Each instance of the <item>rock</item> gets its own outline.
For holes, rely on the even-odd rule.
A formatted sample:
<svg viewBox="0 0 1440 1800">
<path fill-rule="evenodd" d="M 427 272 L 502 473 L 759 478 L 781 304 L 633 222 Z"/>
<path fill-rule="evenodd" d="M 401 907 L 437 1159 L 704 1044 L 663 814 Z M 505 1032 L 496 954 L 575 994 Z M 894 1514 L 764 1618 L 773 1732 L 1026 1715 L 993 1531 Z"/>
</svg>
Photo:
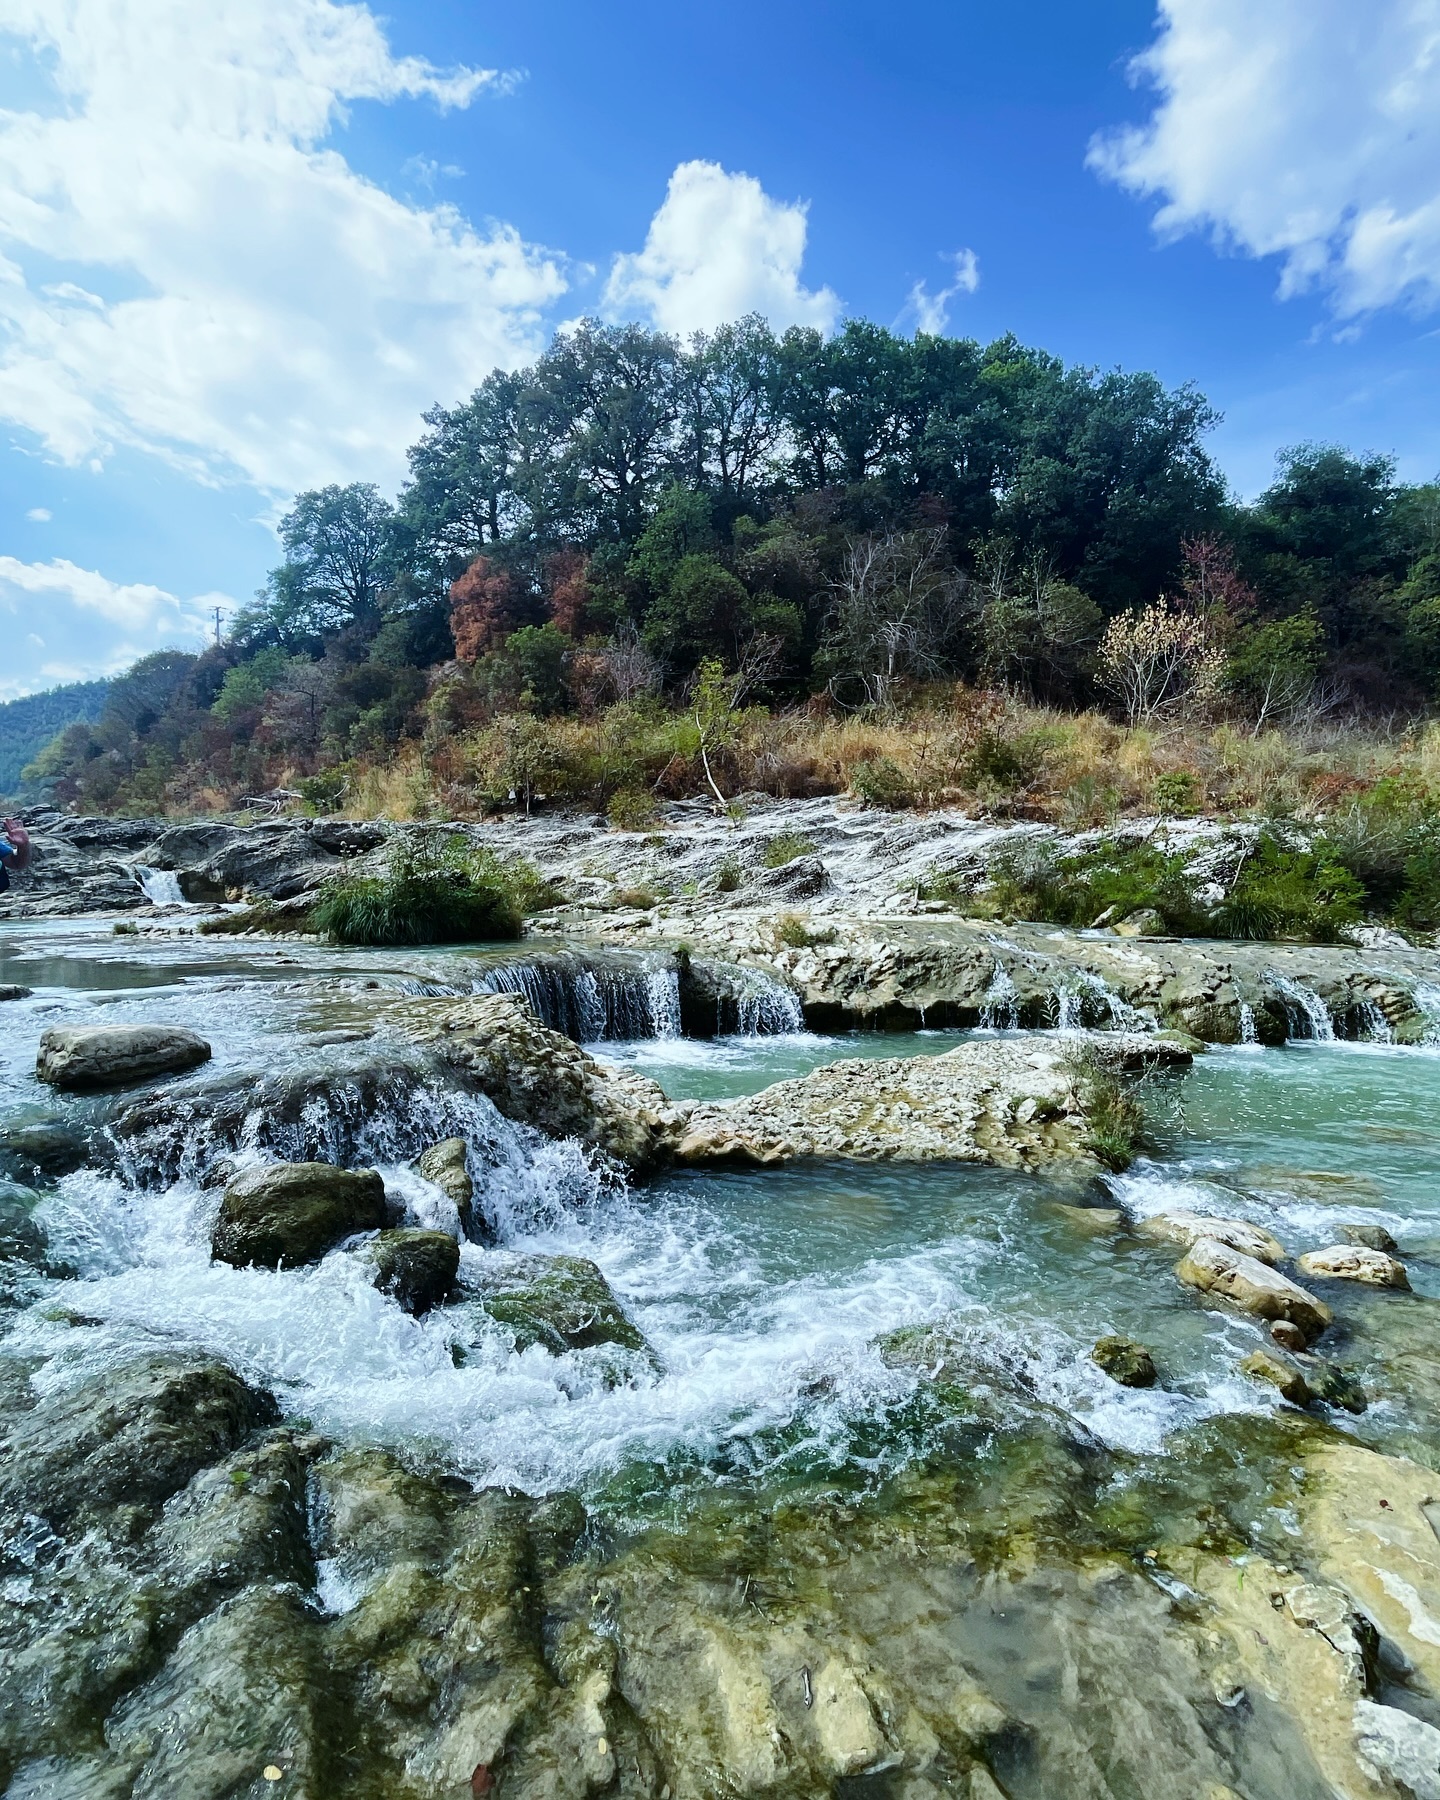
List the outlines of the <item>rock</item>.
<svg viewBox="0 0 1440 1800">
<path fill-rule="evenodd" d="M 1118 1208 L 1095 1206 L 1072 1205 L 1067 1203 L 1056 1203 L 1056 1211 L 1077 1229 L 1094 1234 L 1115 1231 L 1123 1224 L 1124 1215 Z"/>
<path fill-rule="evenodd" d="M 14 984 L 0 984 L 0 1003 L 8 1001 L 16 1001 L 31 997 L 33 990 L 28 987 Z"/>
<path fill-rule="evenodd" d="M 1298 1407 L 1308 1406 L 1315 1396 L 1301 1371 L 1285 1359 L 1263 1349 L 1259 1349 L 1247 1355 L 1240 1363 L 1241 1370 L 1253 1380 L 1274 1386 L 1286 1401 Z"/>
<path fill-rule="evenodd" d="M 1440 1800 L 1440 1729 L 1400 1709 L 1361 1699 L 1355 1704 L 1354 1721 L 1357 1748 L 1364 1760 L 1400 1786 L 1403 1792 L 1415 1800 Z"/>
<path fill-rule="evenodd" d="M 254 1428 L 274 1422 L 279 1414 L 271 1395 L 250 1387 L 221 1362 L 154 1351 L 118 1367 L 107 1368 L 77 1386 L 53 1388 L 9 1425 L 5 1458 L 0 1463 L 0 1504 L 39 1514 L 59 1529 L 73 1517 L 120 1505 L 156 1507 L 185 1485 L 195 1473 L 236 1447 Z"/>
<path fill-rule="evenodd" d="M 387 1222 L 383 1180 L 374 1170 L 346 1171 L 325 1163 L 268 1164 L 242 1171 L 226 1188 L 212 1239 L 213 1257 L 234 1267 L 296 1265 L 316 1261 L 348 1235 L 381 1227 Z"/>
<path fill-rule="evenodd" d="M 1304 1332 L 1307 1342 L 1315 1340 L 1332 1321 L 1333 1315 L 1324 1303 L 1273 1268 L 1212 1238 L 1199 1238 L 1175 1269 L 1180 1282 L 1208 1293 L 1213 1293 L 1257 1317 L 1288 1320 Z"/>
<path fill-rule="evenodd" d="M 24 1181 L 54 1181 L 84 1166 L 91 1156 L 84 1132 L 59 1121 L 42 1121 L 27 1125 L 13 1125 L 0 1129 L 0 1166 L 10 1169 Z"/>
<path fill-rule="evenodd" d="M 1282 1348 L 1292 1351 L 1303 1351 L 1307 1343 L 1305 1333 L 1288 1319 L 1276 1319 L 1270 1322 L 1269 1330 L 1272 1338 Z"/>
<path fill-rule="evenodd" d="M 1341 1244 L 1302 1254 L 1298 1264 L 1303 1272 L 1316 1277 L 1356 1281 L 1370 1285 L 1409 1290 L 1410 1283 L 1404 1264 L 1389 1254 L 1357 1244 Z"/>
<path fill-rule="evenodd" d="M 1110 1378 L 1123 1386 L 1133 1388 L 1148 1388 L 1156 1385 L 1157 1373 L 1151 1354 L 1147 1348 L 1128 1336 L 1114 1334 L 1101 1337 L 1092 1348 L 1091 1358 Z"/>
<path fill-rule="evenodd" d="M 1360 1223 L 1340 1224 L 1337 1229 L 1343 1242 L 1387 1253 L 1395 1253 L 1398 1248 L 1396 1241 L 1386 1228 L 1377 1224 Z"/>
<path fill-rule="evenodd" d="M 674 1154 L 680 1162 L 765 1166 L 809 1156 L 916 1161 L 952 1160 L 1037 1168 L 1060 1158 L 1089 1158 L 1088 1083 L 1069 1046 L 1055 1041 L 973 1041 L 939 1057 L 842 1061 L 735 1101 L 692 1106 L 674 1142 Z M 1104 1060 L 1123 1066 L 1128 1054 L 1149 1054 L 1149 1044 L 1136 1038 L 1103 1045 Z"/>
<path fill-rule="evenodd" d="M 1168 932 L 1162 915 L 1155 908 L 1141 908 L 1111 923 L 1111 928 L 1117 935 L 1131 937 L 1164 937 Z"/>
<path fill-rule="evenodd" d="M 57 1088 L 80 1091 L 131 1085 L 163 1075 L 184 1072 L 210 1059 L 212 1050 L 206 1041 L 194 1033 L 176 1026 L 119 1026 L 54 1027 L 43 1034 L 36 1065 L 37 1079 Z"/>
<path fill-rule="evenodd" d="M 521 996 L 505 993 L 454 1000 L 405 1000 L 391 1014 L 392 1026 L 410 1040 L 424 1045 L 452 1071 L 486 1095 L 504 1116 L 554 1137 L 575 1137 L 637 1171 L 664 1160 L 666 1137 L 684 1115 L 669 1103 L 659 1085 L 633 1071 L 598 1062 L 568 1037 L 540 1025 Z"/>
<path fill-rule="evenodd" d="M 366 1250 L 376 1270 L 376 1288 L 394 1297 L 405 1311 L 417 1317 L 442 1303 L 452 1288 L 459 1266 L 459 1244 L 446 1232 L 419 1229 L 384 1230 Z"/>
<path fill-rule="evenodd" d="M 1213 1217 L 1179 1209 L 1152 1214 L 1136 1222 L 1136 1230 L 1143 1235 L 1190 1246 L 1207 1236 L 1245 1255 L 1272 1266 L 1284 1261 L 1286 1253 L 1280 1242 L 1269 1233 L 1247 1221 Z"/>
<path fill-rule="evenodd" d="M 626 1316 L 595 1263 L 575 1256 L 521 1257 L 488 1274 L 482 1295 L 485 1312 L 514 1333 L 517 1350 L 540 1344 L 554 1355 L 606 1345 L 651 1354 L 644 1336 Z"/>
<path fill-rule="evenodd" d="M 416 1171 L 443 1192 L 455 1206 L 462 1232 L 468 1239 L 476 1235 L 477 1220 L 474 1210 L 474 1185 L 467 1166 L 467 1145 L 463 1138 L 456 1137 L 445 1140 L 426 1149 L 415 1163 Z"/>
<path fill-rule="evenodd" d="M 1338 1406 L 1358 1416 L 1368 1409 L 1368 1398 L 1362 1384 L 1346 1370 L 1319 1357 L 1310 1356 L 1303 1359 L 1304 1370 L 1315 1397 L 1329 1405 Z"/>
</svg>

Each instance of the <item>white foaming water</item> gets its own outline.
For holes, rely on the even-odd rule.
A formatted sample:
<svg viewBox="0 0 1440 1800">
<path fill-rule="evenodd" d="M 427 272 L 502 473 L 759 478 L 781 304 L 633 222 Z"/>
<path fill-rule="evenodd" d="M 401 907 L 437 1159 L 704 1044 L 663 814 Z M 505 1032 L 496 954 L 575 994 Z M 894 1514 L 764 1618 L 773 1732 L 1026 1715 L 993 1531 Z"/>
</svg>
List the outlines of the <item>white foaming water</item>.
<svg viewBox="0 0 1440 1800">
<path fill-rule="evenodd" d="M 1267 972 L 1267 979 L 1286 1005 L 1290 1037 L 1333 1043 L 1336 1038 L 1332 1019 L 1324 1001 L 1310 988 L 1272 970 Z"/>
<path fill-rule="evenodd" d="M 1411 990 L 1414 1004 L 1427 1020 L 1427 1027 L 1422 1041 L 1428 1045 L 1440 1044 L 1440 985 L 1416 981 Z"/>
<path fill-rule="evenodd" d="M 1249 1001 L 1242 999 L 1239 1003 L 1240 1044 L 1246 1048 L 1258 1046 L 1259 1042 L 1254 1010 Z"/>
<path fill-rule="evenodd" d="M 1002 963 L 997 960 L 990 982 L 985 993 L 980 1022 L 981 1029 L 997 1031 L 1018 1029 L 1020 1021 L 1017 989 L 1013 980 Z"/>
<path fill-rule="evenodd" d="M 1108 1029 L 1149 1032 L 1155 1030 L 1155 1020 L 1125 1002 L 1099 975 L 1077 969 L 1069 972 L 1065 986 L 1055 991 L 1056 1027 L 1061 1033 L 1074 1033 L 1104 1022 Z"/>
<path fill-rule="evenodd" d="M 136 863 L 134 872 L 143 892 L 153 905 L 160 907 L 185 906 L 189 904 L 182 893 L 178 877 L 175 872 L 158 870 Z"/>
</svg>

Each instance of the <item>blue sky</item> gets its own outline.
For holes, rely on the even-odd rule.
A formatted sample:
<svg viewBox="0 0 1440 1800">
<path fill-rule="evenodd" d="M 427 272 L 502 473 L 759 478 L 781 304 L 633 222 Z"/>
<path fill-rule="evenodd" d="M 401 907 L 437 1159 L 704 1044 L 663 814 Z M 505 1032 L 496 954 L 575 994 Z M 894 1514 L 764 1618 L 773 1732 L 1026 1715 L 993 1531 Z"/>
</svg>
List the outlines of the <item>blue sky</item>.
<svg viewBox="0 0 1440 1800">
<path fill-rule="evenodd" d="M 556 326 L 585 313 L 643 317 L 682 332 L 750 308 L 831 327 L 851 315 L 987 338 L 1009 330 L 1074 362 L 1154 368 L 1169 382 L 1195 381 L 1226 415 L 1212 447 L 1240 493 L 1265 485 L 1277 447 L 1312 437 L 1395 453 L 1407 478 L 1434 477 L 1440 457 L 1440 0 L 1204 0 L 884 4 L 733 0 L 725 9 L 537 0 L 520 9 L 435 0 L 374 12 L 329 1 L 0 0 L 0 630 L 0 698 L 117 667 L 145 649 L 199 641 L 211 608 L 246 599 L 276 557 L 272 523 L 298 486 L 368 478 L 393 491 L 424 405 L 461 398 L 492 365 L 528 361 Z"/>
</svg>

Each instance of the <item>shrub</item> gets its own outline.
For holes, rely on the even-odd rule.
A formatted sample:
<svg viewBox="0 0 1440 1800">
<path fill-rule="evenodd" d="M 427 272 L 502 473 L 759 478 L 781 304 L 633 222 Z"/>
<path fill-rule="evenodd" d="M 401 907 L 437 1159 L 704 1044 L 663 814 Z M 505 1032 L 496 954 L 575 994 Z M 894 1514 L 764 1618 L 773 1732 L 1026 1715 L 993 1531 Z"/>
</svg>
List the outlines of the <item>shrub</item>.
<svg viewBox="0 0 1440 1800">
<path fill-rule="evenodd" d="M 296 785 L 307 807 L 314 813 L 329 813 L 337 807 L 349 784 L 345 771 L 335 768 L 300 779 Z"/>
<path fill-rule="evenodd" d="M 835 941 L 833 928 L 822 928 L 819 932 L 812 930 L 804 916 L 792 913 L 782 915 L 776 920 L 775 931 L 778 943 L 791 948 L 806 948 Z"/>
<path fill-rule="evenodd" d="M 867 805 L 889 810 L 898 810 L 913 804 L 915 796 L 913 787 L 903 770 L 889 756 L 879 755 L 857 761 L 849 772 L 851 790 Z"/>
<path fill-rule="evenodd" d="M 1136 1093 L 1103 1064 L 1091 1048 L 1085 1047 L 1075 1052 L 1069 1062 L 1080 1090 L 1088 1120 L 1087 1147 L 1111 1172 L 1123 1172 L 1147 1143 L 1145 1111 Z"/>
<path fill-rule="evenodd" d="M 1085 927 L 1107 911 L 1121 917 L 1149 907 L 1160 913 L 1170 931 L 1204 936 L 1204 919 L 1193 899 L 1183 853 L 1167 853 L 1148 843 L 1122 839 L 1065 857 L 1049 843 L 1027 843 L 995 855 L 988 884 L 990 901 L 1002 912 L 1017 917 Z"/>
<path fill-rule="evenodd" d="M 310 926 L 340 943 L 363 945 L 398 945 L 476 941 L 519 937 L 526 913 L 554 901 L 554 891 L 528 863 L 502 861 L 491 849 L 472 847 L 465 839 L 426 831 L 392 849 L 385 873 L 374 876 L 343 876 L 331 882 L 310 914 Z"/>
<path fill-rule="evenodd" d="M 1042 771 L 1045 760 L 1045 746 L 1038 734 L 1030 733 L 1011 739 L 994 730 L 986 728 L 979 733 L 960 771 L 964 782 L 973 789 L 1010 794 L 1027 788 Z"/>
<path fill-rule="evenodd" d="M 801 834 L 786 830 L 766 840 L 763 856 L 764 866 L 768 869 L 777 869 L 814 852 L 815 844 Z"/>
<path fill-rule="evenodd" d="M 1244 860 L 1228 895 L 1214 910 L 1210 926 L 1212 935 L 1261 940 L 1287 936 L 1332 942 L 1344 928 L 1360 920 L 1366 892 L 1362 884 L 1322 839 L 1310 850 L 1289 847 L 1268 831 L 1261 834 Z"/>
<path fill-rule="evenodd" d="M 1191 771 L 1175 770 L 1162 773 L 1155 780 L 1152 790 L 1152 801 L 1157 811 L 1166 816 L 1182 816 L 1193 814 L 1198 808 L 1202 797 L 1199 780 Z"/>
<path fill-rule="evenodd" d="M 657 806 L 653 793 L 643 788 L 627 787 L 619 790 L 611 798 L 607 807 L 607 820 L 614 829 L 629 832 L 647 831 L 653 824 L 657 815 Z"/>
<path fill-rule="evenodd" d="M 734 892 L 743 884 L 744 874 L 739 862 L 728 856 L 721 864 L 717 872 L 714 883 L 715 891 L 722 893 Z"/>
<path fill-rule="evenodd" d="M 657 896 L 651 889 L 644 887 L 616 888 L 613 896 L 614 902 L 618 907 L 642 910 L 651 910 L 657 903 Z"/>
</svg>

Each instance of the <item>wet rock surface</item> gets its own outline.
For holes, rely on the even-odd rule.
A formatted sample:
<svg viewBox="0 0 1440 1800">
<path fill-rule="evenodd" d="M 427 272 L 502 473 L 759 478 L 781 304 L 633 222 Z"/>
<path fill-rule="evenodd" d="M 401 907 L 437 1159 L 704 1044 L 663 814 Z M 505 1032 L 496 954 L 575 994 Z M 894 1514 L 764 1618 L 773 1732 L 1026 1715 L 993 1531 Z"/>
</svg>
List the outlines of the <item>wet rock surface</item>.
<svg viewBox="0 0 1440 1800">
<path fill-rule="evenodd" d="M 160 1076 L 187 1071 L 210 1059 L 211 1046 L 197 1034 L 179 1027 L 134 1025 L 54 1027 L 43 1033 L 35 1067 L 38 1080 L 64 1090 L 83 1091 L 134 1085 Z"/>
<path fill-rule="evenodd" d="M 459 1247 L 455 1239 L 445 1232 L 422 1229 L 400 1229 L 381 1232 L 366 1251 L 375 1271 L 376 1288 L 393 1297 L 407 1313 L 418 1317 L 444 1301 L 449 1295 L 459 1268 Z"/>
<path fill-rule="evenodd" d="M 212 1238 L 212 1252 L 216 1260 L 240 1267 L 296 1266 L 317 1260 L 343 1239 L 355 1233 L 377 1229 L 386 1223 L 385 1189 L 381 1176 L 373 1170 L 343 1170 L 327 1163 L 266 1164 L 238 1174 L 226 1187 Z"/>
<path fill-rule="evenodd" d="M 1091 1351 L 1092 1359 L 1113 1380 L 1123 1386 L 1134 1388 L 1147 1388 L 1155 1386 L 1157 1373 L 1152 1355 L 1146 1346 L 1123 1334 L 1109 1334 L 1098 1340 Z"/>
<path fill-rule="evenodd" d="M 1177 1266 L 1176 1275 L 1183 1284 L 1223 1299 L 1244 1311 L 1267 1320 L 1282 1319 L 1297 1327 L 1309 1342 L 1320 1336 L 1334 1318 L 1327 1304 L 1277 1270 L 1213 1238 L 1199 1238 Z"/>
<path fill-rule="evenodd" d="M 483 1283 L 470 1282 L 468 1289 L 478 1295 L 487 1314 L 513 1334 L 517 1349 L 524 1350 L 538 1343 L 552 1354 L 609 1346 L 652 1354 L 641 1332 L 626 1315 L 597 1266 L 586 1259 L 569 1256 L 515 1256 L 488 1268 Z"/>
</svg>

